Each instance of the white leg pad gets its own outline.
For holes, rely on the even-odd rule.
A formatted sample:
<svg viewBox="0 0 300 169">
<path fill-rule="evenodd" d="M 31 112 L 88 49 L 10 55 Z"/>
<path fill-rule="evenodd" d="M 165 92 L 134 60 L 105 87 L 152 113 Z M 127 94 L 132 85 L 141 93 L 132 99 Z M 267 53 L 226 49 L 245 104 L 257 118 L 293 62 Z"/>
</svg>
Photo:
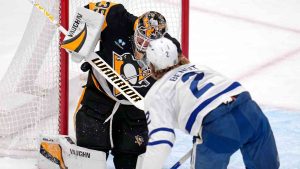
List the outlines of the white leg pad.
<svg viewBox="0 0 300 169">
<path fill-rule="evenodd" d="M 66 136 L 67 137 L 60 137 L 59 140 L 60 145 L 62 149 L 62 154 L 64 161 L 65 165 L 68 166 L 68 169 L 107 169 L 106 160 L 106 153 L 99 151 L 89 149 L 77 146 L 70 138 Z"/>
<path fill-rule="evenodd" d="M 63 161 L 61 154 L 61 148 L 59 144 L 59 136 L 57 135 L 49 136 L 51 135 L 41 135 L 40 138 L 40 147 L 38 155 L 38 160 L 37 165 L 38 169 L 60 169 L 64 167 L 65 167 Z"/>
<path fill-rule="evenodd" d="M 70 137 L 58 135 L 54 136 L 50 136 L 43 135 L 41 138 L 40 146 L 40 151 L 38 157 L 38 168 L 41 169 L 107 169 L 106 160 L 106 153 L 77 146 Z"/>
</svg>

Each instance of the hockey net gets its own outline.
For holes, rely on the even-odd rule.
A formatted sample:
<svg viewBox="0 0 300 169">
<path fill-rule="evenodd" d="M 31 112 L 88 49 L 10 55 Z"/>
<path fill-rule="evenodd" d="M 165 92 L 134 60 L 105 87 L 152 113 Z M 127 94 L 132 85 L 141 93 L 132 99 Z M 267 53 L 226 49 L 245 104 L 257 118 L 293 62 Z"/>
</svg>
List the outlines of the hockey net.
<svg viewBox="0 0 300 169">
<path fill-rule="evenodd" d="M 6 73 L 2 78 L 0 84 L 0 155 L 9 156 L 21 156 L 34 155 L 38 148 L 39 136 L 41 134 L 55 135 L 60 133 L 68 134 L 61 131 L 61 126 L 68 124 L 68 119 L 72 125 L 71 119 L 61 118 L 61 106 L 69 106 L 69 104 L 78 98 L 74 96 L 73 83 L 69 82 L 70 88 L 61 86 L 63 78 L 67 78 L 67 81 L 80 77 L 79 65 L 70 61 L 67 66 L 62 63 L 61 58 L 61 52 L 59 47 L 60 35 L 55 26 L 39 11 L 33 8 L 32 12 L 22 39 Z M 168 32 L 179 40 L 181 40 L 182 30 L 182 0 L 119 0 L 114 2 L 122 3 L 128 11 L 138 16 L 147 11 L 152 10 L 160 12 L 166 17 L 168 25 Z M 64 20 L 60 13 L 65 9 L 60 8 L 63 0 L 37 0 L 37 2 L 58 19 Z M 84 0 L 73 0 L 66 4 L 69 6 L 70 22 L 72 18 L 77 6 L 82 6 L 92 1 Z M 69 103 L 65 99 L 62 103 L 62 92 L 70 93 Z M 62 69 L 68 67 L 68 76 L 62 76 Z M 69 108 L 74 111 L 74 106 Z M 82 87 L 78 84 L 77 88 Z M 70 114 L 74 113 L 70 111 Z"/>
</svg>

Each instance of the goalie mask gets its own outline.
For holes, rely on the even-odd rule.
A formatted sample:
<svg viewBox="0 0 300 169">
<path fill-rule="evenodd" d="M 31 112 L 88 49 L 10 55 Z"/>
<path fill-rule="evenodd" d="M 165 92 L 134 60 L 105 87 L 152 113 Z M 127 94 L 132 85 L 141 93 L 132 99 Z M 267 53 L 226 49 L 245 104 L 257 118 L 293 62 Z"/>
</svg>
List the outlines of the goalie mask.
<svg viewBox="0 0 300 169">
<path fill-rule="evenodd" d="M 164 37 L 161 38 L 156 40 L 151 41 L 146 51 L 146 55 L 145 59 L 147 59 L 147 64 L 150 65 L 150 63 L 154 66 L 155 70 L 160 70 L 165 69 L 172 66 L 176 65 L 178 62 L 178 54 L 176 45 L 170 40 Z"/>
<path fill-rule="evenodd" d="M 151 11 L 146 13 L 139 17 L 136 29 L 135 28 L 134 37 L 135 49 L 139 52 L 144 54 L 150 41 L 162 37 L 166 32 L 167 28 L 166 21 L 164 17 L 164 16 L 159 13 L 154 11 Z"/>
</svg>

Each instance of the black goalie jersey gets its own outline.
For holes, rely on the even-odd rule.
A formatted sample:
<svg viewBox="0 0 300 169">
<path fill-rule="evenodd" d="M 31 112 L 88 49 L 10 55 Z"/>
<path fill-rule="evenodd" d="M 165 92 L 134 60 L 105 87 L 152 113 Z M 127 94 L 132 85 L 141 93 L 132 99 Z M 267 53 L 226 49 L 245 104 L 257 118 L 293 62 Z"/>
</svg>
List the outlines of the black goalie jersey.
<svg viewBox="0 0 300 169">
<path fill-rule="evenodd" d="M 101 34 L 100 49 L 97 53 L 99 55 L 118 73 L 134 87 L 140 94 L 144 96 L 154 81 L 150 76 L 150 70 L 147 68 L 142 69 L 139 65 L 133 54 L 133 38 L 134 30 L 137 19 L 137 17 L 131 14 L 125 9 L 123 5 L 110 2 L 103 1 L 96 3 L 91 3 L 84 7 L 97 12 L 101 13 L 105 15 L 105 20 L 102 26 L 101 30 L 102 30 Z M 105 94 L 110 97 L 114 97 L 120 100 L 125 100 L 125 97 L 108 82 L 96 71 L 92 71 L 89 75 L 87 86 L 87 88 L 91 88 Z"/>
</svg>

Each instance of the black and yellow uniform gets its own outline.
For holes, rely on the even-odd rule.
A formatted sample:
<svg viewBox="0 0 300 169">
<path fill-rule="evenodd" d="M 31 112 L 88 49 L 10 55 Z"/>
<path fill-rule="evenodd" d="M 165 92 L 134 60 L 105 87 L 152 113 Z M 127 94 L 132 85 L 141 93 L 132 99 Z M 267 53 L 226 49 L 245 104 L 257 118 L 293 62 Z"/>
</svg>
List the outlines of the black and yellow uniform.
<svg viewBox="0 0 300 169">
<path fill-rule="evenodd" d="M 118 91 L 97 72 L 90 68 L 87 83 L 84 87 L 84 91 L 80 101 L 81 107 L 76 114 L 76 136 L 78 145 L 87 148 L 103 151 L 107 153 L 111 150 L 114 157 L 114 164 L 117 169 L 131 169 L 135 168 L 138 155 L 145 152 L 148 139 L 148 132 L 146 120 L 144 112 L 131 105 L 126 105 L 128 102 L 122 94 Z M 84 7 L 97 12 L 101 13 L 105 15 L 105 20 L 102 26 L 100 49 L 97 53 L 103 59 L 137 90 L 143 97 L 155 81 L 150 75 L 150 70 L 140 67 L 138 61 L 134 58 L 133 51 L 134 44 L 133 39 L 134 30 L 136 26 L 138 18 L 127 11 L 121 4 L 117 4 L 110 2 L 103 1 L 98 3 L 91 3 Z M 122 100 L 121 103 L 110 122 L 104 122 L 112 113 L 116 104 L 116 100 Z M 110 145 L 112 140 L 114 146 Z M 179 44 L 176 40 L 177 47 Z M 87 66 L 86 62 L 83 67 Z"/>
</svg>

